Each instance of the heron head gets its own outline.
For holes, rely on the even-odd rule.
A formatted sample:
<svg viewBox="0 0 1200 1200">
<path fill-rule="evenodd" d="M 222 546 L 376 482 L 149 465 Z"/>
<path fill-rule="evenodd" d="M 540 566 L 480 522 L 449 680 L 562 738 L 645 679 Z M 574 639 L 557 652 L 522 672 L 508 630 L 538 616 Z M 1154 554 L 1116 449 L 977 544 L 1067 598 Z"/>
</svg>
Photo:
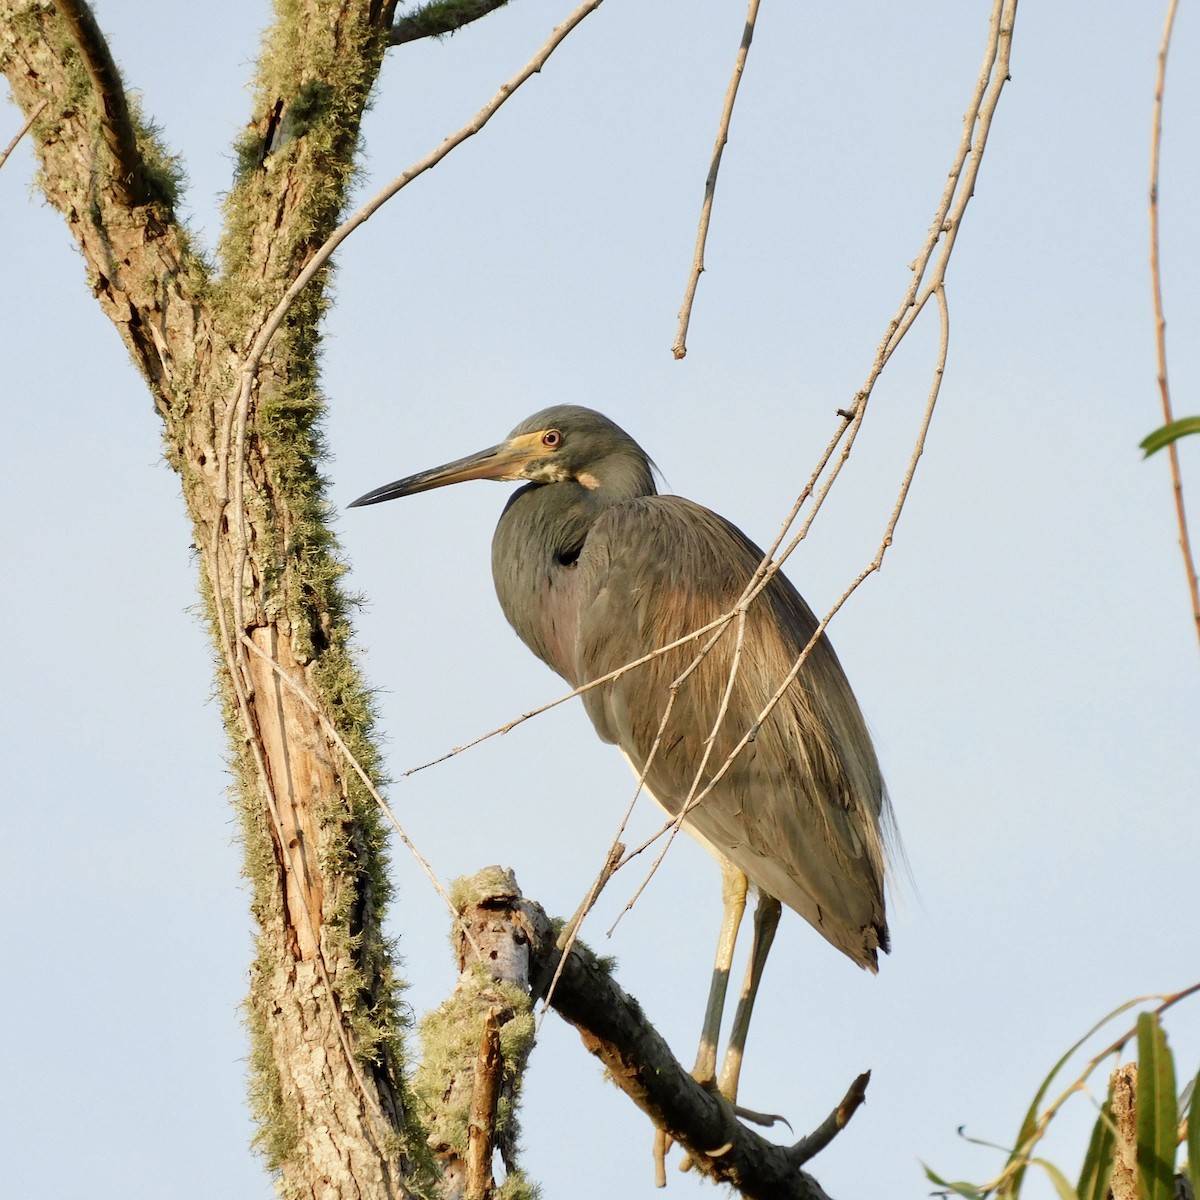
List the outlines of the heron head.
<svg viewBox="0 0 1200 1200">
<path fill-rule="evenodd" d="M 608 486 L 612 477 L 619 475 L 622 485 L 634 482 L 633 494 L 653 494 L 652 463 L 637 443 L 617 425 L 596 411 L 577 405 L 557 405 L 543 410 L 520 422 L 504 442 L 468 456 L 377 488 L 353 501 L 350 507 L 364 506 L 472 479 L 527 481 L 536 485 L 575 481 L 591 491 Z"/>
</svg>

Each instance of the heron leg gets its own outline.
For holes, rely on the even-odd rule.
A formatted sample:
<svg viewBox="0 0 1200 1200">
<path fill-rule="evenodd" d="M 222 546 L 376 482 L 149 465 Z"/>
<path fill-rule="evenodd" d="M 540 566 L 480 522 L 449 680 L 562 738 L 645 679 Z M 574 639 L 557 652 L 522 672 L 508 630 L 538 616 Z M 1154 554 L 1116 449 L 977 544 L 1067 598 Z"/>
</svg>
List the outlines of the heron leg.
<svg viewBox="0 0 1200 1200">
<path fill-rule="evenodd" d="M 748 888 L 748 880 L 744 873 L 723 857 L 720 861 L 722 873 L 722 894 L 724 910 L 700 1044 L 692 1076 L 702 1084 L 712 1084 L 716 1077 L 716 1058 L 721 1024 L 739 927 L 744 913 Z"/>
<path fill-rule="evenodd" d="M 753 1007 L 767 958 L 781 916 L 781 905 L 778 899 L 760 892 L 754 918 L 754 938 L 745 978 L 734 1020 L 718 1086 L 719 1092 L 735 1105 L 745 1045 Z"/>
</svg>

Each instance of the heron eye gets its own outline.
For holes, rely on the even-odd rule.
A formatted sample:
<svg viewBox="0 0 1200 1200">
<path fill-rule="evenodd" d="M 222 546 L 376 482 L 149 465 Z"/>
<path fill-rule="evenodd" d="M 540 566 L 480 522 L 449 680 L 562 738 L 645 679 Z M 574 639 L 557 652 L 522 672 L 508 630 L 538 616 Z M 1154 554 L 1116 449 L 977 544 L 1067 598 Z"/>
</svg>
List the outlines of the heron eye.
<svg viewBox="0 0 1200 1200">
<path fill-rule="evenodd" d="M 560 445 L 562 441 L 562 434 L 557 430 L 552 429 L 547 431 L 543 434 L 542 441 L 543 445 L 550 448 L 554 448 Z"/>
</svg>

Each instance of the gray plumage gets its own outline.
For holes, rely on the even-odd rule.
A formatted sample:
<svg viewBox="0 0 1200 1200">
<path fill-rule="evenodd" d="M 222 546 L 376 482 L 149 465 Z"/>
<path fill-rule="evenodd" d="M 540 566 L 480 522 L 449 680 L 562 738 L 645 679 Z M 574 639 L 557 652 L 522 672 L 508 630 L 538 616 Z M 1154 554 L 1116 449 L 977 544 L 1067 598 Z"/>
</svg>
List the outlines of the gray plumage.
<svg viewBox="0 0 1200 1200">
<path fill-rule="evenodd" d="M 656 494 L 650 459 L 630 436 L 598 412 L 562 404 L 528 417 L 500 446 L 373 491 L 354 503 L 372 503 L 470 478 L 524 479 L 528 482 L 509 499 L 495 532 L 492 557 L 495 586 L 504 614 L 527 646 L 574 687 L 589 682 L 707 623 L 736 604 L 763 555 L 734 525 L 690 500 Z M 684 820 L 689 831 L 744 872 L 751 882 L 796 911 L 857 964 L 875 971 L 878 951 L 889 949 L 884 897 L 885 841 L 891 818 L 881 773 L 862 715 L 830 642 L 822 635 L 797 678 L 729 771 Z M 700 783 L 705 786 L 778 688 L 819 624 L 789 580 L 778 573 L 749 610 L 743 651 L 726 716 Z M 677 814 L 688 795 L 728 679 L 736 637 L 732 626 L 682 688 L 646 782 L 649 791 L 668 813 Z M 583 694 L 584 705 L 600 737 L 621 747 L 637 771 L 644 766 L 667 703 L 669 685 L 691 662 L 703 640 L 672 650 L 617 680 Z"/>
<path fill-rule="evenodd" d="M 513 430 L 514 435 L 552 428 L 564 433 L 559 464 L 569 476 L 553 483 L 529 483 L 510 499 L 493 540 L 493 574 L 501 607 L 523 641 L 574 687 L 588 682 L 687 634 L 733 608 L 761 560 L 762 552 L 732 524 L 689 499 L 656 495 L 649 458 L 634 441 L 599 414 L 574 406 L 556 406 L 533 416 Z M 796 911 L 856 963 L 875 970 L 878 949 L 888 949 L 881 822 L 887 803 L 880 769 L 859 708 L 832 647 L 822 635 L 795 681 L 729 771 L 684 820 L 689 829 L 742 870 L 752 882 Z M 791 583 L 778 573 L 749 611 L 743 649 L 727 712 L 700 784 L 704 787 L 777 690 L 819 623 Z M 680 690 L 645 786 L 667 812 L 676 816 L 689 794 L 734 661 L 733 625 Z M 691 663 L 702 640 L 672 651 L 582 697 L 599 737 L 620 746 L 640 773 L 659 728 L 671 683 Z M 588 488 L 573 477 L 581 472 L 598 484 Z"/>
</svg>

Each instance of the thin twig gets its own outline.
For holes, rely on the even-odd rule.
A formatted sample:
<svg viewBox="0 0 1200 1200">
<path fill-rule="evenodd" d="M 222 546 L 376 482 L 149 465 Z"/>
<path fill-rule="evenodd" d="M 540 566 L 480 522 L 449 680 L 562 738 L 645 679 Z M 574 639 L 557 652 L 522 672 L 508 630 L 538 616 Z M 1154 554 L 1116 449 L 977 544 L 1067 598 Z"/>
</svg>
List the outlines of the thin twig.
<svg viewBox="0 0 1200 1200">
<path fill-rule="evenodd" d="M 668 687 L 668 700 L 646 759 L 637 775 L 636 786 L 608 849 L 605 864 L 592 888 L 585 897 L 560 943 L 564 956 L 570 953 L 584 919 L 591 911 L 611 876 L 634 857 L 625 855 L 626 847 L 621 841 L 637 802 L 645 788 L 646 780 L 660 750 L 665 730 L 669 722 L 682 686 L 724 634 L 728 624 L 721 624 L 688 666 Z M 546 1005 L 550 1003 L 551 994 L 558 977 L 557 972 L 546 997 Z M 617 921 L 606 933 L 611 937 Z M 632 768 L 634 762 L 622 751 Z"/>
<path fill-rule="evenodd" d="M 507 734 L 520 725 L 587 692 L 611 682 L 676 648 L 695 640 L 709 632 L 732 621 L 737 613 L 731 611 L 716 618 L 688 634 L 662 646 L 550 701 L 447 751 L 441 755 L 402 772 L 399 778 L 406 778 L 442 763 L 469 750 L 490 739 Z"/>
<path fill-rule="evenodd" d="M 667 844 L 652 865 L 645 879 L 627 907 L 632 906 L 657 870 L 679 826 L 691 810 L 701 803 L 721 781 L 793 684 L 834 616 L 865 580 L 879 570 L 892 540 L 921 456 L 939 393 L 948 352 L 949 317 L 944 288 L 939 287 L 936 292 L 941 322 L 939 351 L 933 379 L 916 440 L 899 493 L 875 556 L 855 578 L 821 620 L 781 683 L 752 723 L 728 754 L 706 786 L 690 797 L 679 814 L 626 856 L 627 862 L 665 835 L 669 835 Z"/>
<path fill-rule="evenodd" d="M 608 932 L 610 936 L 623 916 L 634 906 L 660 866 L 685 820 L 697 802 L 695 798 L 718 735 L 724 722 L 734 685 L 737 677 L 744 648 L 747 613 L 745 607 L 738 607 L 736 639 L 730 668 L 717 713 L 703 744 L 703 751 L 687 795 L 670 825 L 669 836 L 646 876 L 614 921 Z M 694 668 L 699 660 L 699 656 L 690 669 Z"/>
<path fill-rule="evenodd" d="M 938 357 L 931 386 L 912 454 L 894 506 L 875 556 L 859 574 L 822 619 L 810 640 L 771 699 L 742 737 L 703 792 L 697 795 L 693 803 L 699 803 L 723 777 L 757 730 L 769 716 L 798 675 L 800 670 L 833 617 L 849 598 L 870 575 L 880 570 L 887 551 L 890 547 L 923 450 L 942 382 L 948 352 L 949 332 L 949 316 L 944 287 L 939 284 L 935 292 L 941 320 L 941 329 Z"/>
<path fill-rule="evenodd" d="M 46 107 L 48 100 L 43 100 L 37 107 L 32 110 L 16 134 L 0 154 L 0 169 L 4 166 L 7 160 L 36 120 Z"/>
<path fill-rule="evenodd" d="M 878 347 L 872 367 L 850 410 L 850 420 L 844 423 L 826 453 L 826 462 L 839 441 L 846 439 L 842 452 L 827 481 L 815 498 L 808 518 L 776 560 L 783 563 L 808 533 L 836 477 L 848 459 L 865 416 L 866 407 L 878 379 L 928 301 L 944 283 L 948 263 L 966 208 L 974 194 L 975 184 L 1000 93 L 1007 80 L 1017 0 L 994 0 L 983 63 L 963 121 L 963 132 L 950 169 L 948 183 L 939 202 L 923 247 L 911 266 L 911 282 Z M 811 479 L 806 492 L 802 492 L 771 551 L 778 548 L 814 484 Z M 940 243 L 944 247 L 926 282 L 934 253 Z"/>
<path fill-rule="evenodd" d="M 1149 202 L 1150 232 L 1150 269 L 1155 317 L 1157 364 L 1164 424 L 1170 424 L 1174 419 L 1167 375 L 1164 313 L 1160 269 L 1158 190 L 1163 104 L 1167 58 L 1177 7 L 1177 0 L 1169 0 L 1163 36 L 1159 52 L 1152 127 Z M 1171 442 L 1168 447 L 1173 492 L 1180 545 L 1198 638 L 1200 638 L 1200 587 L 1191 549 L 1185 509 L 1177 443 Z"/>
<path fill-rule="evenodd" d="M 610 846 L 604 865 L 571 920 L 563 929 L 556 942 L 560 955 L 556 968 L 548 984 L 543 987 L 543 981 L 535 981 L 531 990 L 534 997 L 542 997 L 543 1007 L 538 1019 L 537 1029 L 540 1031 L 542 1021 L 552 1001 L 554 992 L 575 945 L 582 922 L 588 914 L 611 876 L 620 866 L 625 847 L 617 840 Z"/>
<path fill-rule="evenodd" d="M 775 573 L 806 536 L 849 456 L 863 421 L 869 397 L 881 373 L 931 296 L 936 296 L 941 313 L 942 336 L 935 376 L 912 458 L 877 557 L 851 585 L 820 627 L 819 634 L 840 606 L 868 576 L 878 570 L 892 537 L 920 457 L 944 371 L 948 341 L 948 315 L 944 290 L 945 273 L 965 208 L 970 201 L 999 95 L 1007 78 L 1016 0 L 995 0 L 983 64 L 964 121 L 964 128 L 947 183 L 922 251 L 912 265 L 911 283 L 880 344 L 865 385 L 858 394 L 849 418 L 834 436 L 751 582 L 736 609 L 742 609 L 766 587 Z M 774 555 L 810 495 L 814 502 L 804 523 L 781 553 Z M 842 452 L 819 490 L 814 493 L 816 483 L 843 438 Z M 921 285 L 939 242 L 944 246 L 924 291 Z M 794 666 L 787 682 L 794 680 L 815 642 L 814 638 Z M 734 758 L 747 742 L 758 721 L 733 751 Z M 783 693 L 778 693 L 766 711 L 772 710 Z M 724 767 L 722 776 L 732 763 L 732 758 Z M 701 796 L 712 789 L 715 779 Z"/>
<path fill-rule="evenodd" d="M 853 447 L 874 384 L 930 297 L 936 297 L 941 316 L 942 332 L 937 367 L 914 451 L 878 552 L 827 613 L 785 679 L 753 725 L 743 735 L 706 788 L 693 799 L 692 807 L 708 795 L 728 770 L 796 677 L 830 620 L 867 577 L 879 570 L 892 538 L 915 473 L 942 380 L 948 347 L 948 311 L 944 288 L 945 272 L 965 210 L 971 199 L 995 110 L 1008 75 L 1017 0 L 995 0 L 983 64 L 964 122 L 964 130 L 947 185 L 922 251 L 913 265 L 913 277 L 903 303 L 889 325 L 865 385 L 856 398 L 852 417 L 832 442 L 847 438 L 842 453 L 814 502 L 808 518 L 778 558 L 762 566 L 754 595 L 768 584 L 770 578 L 807 533 Z M 921 284 L 939 242 L 943 249 L 923 290 Z M 805 494 L 792 509 L 797 515 Z"/>
<path fill-rule="evenodd" d="M 394 179 L 334 230 L 292 282 L 259 332 L 242 367 L 242 378 L 255 375 L 269 344 L 298 296 L 324 266 L 343 241 L 400 191 L 419 176 L 435 166 L 460 144 L 482 130 L 503 104 L 530 78 L 539 72 L 559 45 L 587 16 L 598 8 L 603 0 L 586 0 L 559 25 L 528 63 L 506 82 L 472 120 L 443 141 L 441 145 Z"/>
<path fill-rule="evenodd" d="M 704 255 L 719 168 L 724 148 L 727 142 L 732 112 L 754 31 L 760 0 L 750 0 L 742 38 L 725 99 L 705 188 L 693 261 L 679 315 L 678 333 L 671 349 L 676 359 L 682 359 L 687 354 L 686 339 L 694 299 L 700 276 L 704 269 Z"/>
<path fill-rule="evenodd" d="M 122 203 L 132 206 L 144 204 L 148 197 L 144 163 L 139 149 L 123 83 L 106 41 L 88 4 L 83 0 L 53 0 L 58 12 L 69 27 L 86 66 L 95 93 L 103 136 L 114 161 L 113 185 Z"/>
</svg>

